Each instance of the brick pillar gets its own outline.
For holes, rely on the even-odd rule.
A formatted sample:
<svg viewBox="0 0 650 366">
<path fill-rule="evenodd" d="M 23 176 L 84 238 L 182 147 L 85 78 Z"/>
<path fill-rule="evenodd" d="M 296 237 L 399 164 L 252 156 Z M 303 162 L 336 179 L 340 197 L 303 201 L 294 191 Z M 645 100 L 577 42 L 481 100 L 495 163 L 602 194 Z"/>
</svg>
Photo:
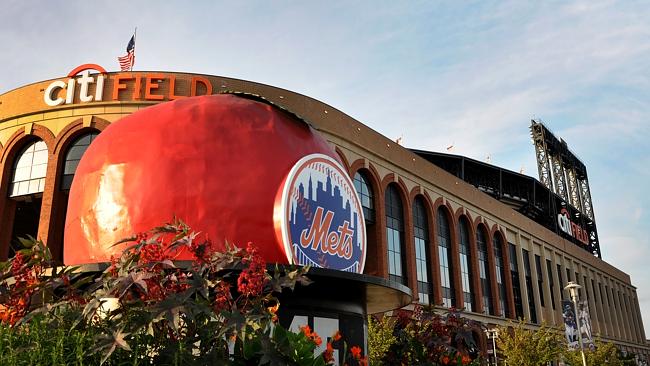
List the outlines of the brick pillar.
<svg viewBox="0 0 650 366">
<path fill-rule="evenodd" d="M 450 276 L 454 284 L 454 291 L 456 300 L 454 306 L 459 309 L 463 307 L 463 303 L 464 299 L 463 294 L 461 273 L 460 266 L 460 247 L 459 242 L 460 238 L 458 234 L 458 222 L 453 217 L 450 209 L 449 211 L 450 241 L 450 255 L 452 272 Z"/>
<path fill-rule="evenodd" d="M 403 206 L 404 238 L 404 246 L 405 252 L 403 255 L 405 267 L 403 270 L 405 275 L 407 275 L 407 283 L 412 292 L 414 300 L 419 297 L 418 293 L 417 278 L 417 273 L 415 263 L 414 231 L 413 226 L 412 206 L 410 200 L 407 198 L 403 200 L 402 208 Z M 407 195 L 403 195 L 400 197 L 408 197 Z"/>
<path fill-rule="evenodd" d="M 431 258 L 429 266 L 432 278 L 433 296 L 432 303 L 438 305 L 442 304 L 442 294 L 440 268 L 440 259 L 438 253 L 438 241 L 437 232 L 438 234 L 437 219 L 438 212 L 436 208 L 438 206 L 433 204 L 433 211 L 429 213 L 428 217 L 430 241 L 430 248 Z"/>
<path fill-rule="evenodd" d="M 474 312 L 479 313 L 483 313 L 484 304 L 483 303 L 483 297 L 481 285 L 478 261 L 478 251 L 476 237 L 477 228 L 468 219 L 469 241 L 470 262 L 469 265 L 471 272 L 471 285 L 474 298 L 474 305 L 475 307 Z"/>
</svg>

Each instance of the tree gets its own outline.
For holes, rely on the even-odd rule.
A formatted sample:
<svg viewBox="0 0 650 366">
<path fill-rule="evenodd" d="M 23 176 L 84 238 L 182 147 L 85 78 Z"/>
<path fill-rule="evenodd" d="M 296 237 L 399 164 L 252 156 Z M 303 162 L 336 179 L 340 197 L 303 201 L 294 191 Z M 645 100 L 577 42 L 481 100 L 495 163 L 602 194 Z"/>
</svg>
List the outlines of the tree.
<svg viewBox="0 0 650 366">
<path fill-rule="evenodd" d="M 622 360 L 618 356 L 618 351 L 614 344 L 600 341 L 599 339 L 594 342 L 595 350 L 585 349 L 585 353 L 587 365 L 592 366 L 606 365 L 611 366 L 623 366 L 624 364 Z M 582 366 L 582 360 L 580 352 L 575 350 L 568 350 L 564 352 L 564 359 L 566 364 L 570 366 Z"/>
<path fill-rule="evenodd" d="M 375 366 L 382 365 L 382 360 L 391 347 L 396 341 L 393 331 L 395 326 L 395 319 L 388 317 L 376 318 L 372 316 L 368 316 L 368 356 L 370 365 Z"/>
<path fill-rule="evenodd" d="M 535 366 L 544 365 L 550 362 L 558 360 L 563 352 L 565 345 L 562 338 L 559 333 L 543 324 L 541 324 L 540 328 L 535 330 L 525 329 L 523 321 L 514 326 L 499 328 L 499 336 L 497 340 L 500 355 L 506 358 L 509 365 L 528 366 Z"/>
</svg>

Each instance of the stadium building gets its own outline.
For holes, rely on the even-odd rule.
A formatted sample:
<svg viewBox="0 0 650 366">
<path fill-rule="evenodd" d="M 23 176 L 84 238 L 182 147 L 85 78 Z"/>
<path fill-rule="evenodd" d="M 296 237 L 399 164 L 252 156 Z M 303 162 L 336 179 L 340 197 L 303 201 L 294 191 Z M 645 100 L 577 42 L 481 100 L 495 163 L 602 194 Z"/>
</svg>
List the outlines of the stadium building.
<svg viewBox="0 0 650 366">
<path fill-rule="evenodd" d="M 74 257 L 76 243 L 67 237 L 66 218 L 73 180 L 82 155 L 99 135 L 114 122 L 153 105 L 193 96 L 230 94 L 268 104 L 304 122 L 327 141 L 348 174 L 358 194 L 366 230 L 365 266 L 355 267 L 367 275 L 376 276 L 409 288 L 414 302 L 466 309 L 467 316 L 488 324 L 506 324 L 510 320 L 524 318 L 533 327 L 542 323 L 563 328 L 563 300 L 569 300 L 564 287 L 570 280 L 582 285 L 580 299 L 587 300 L 593 333 L 644 360 L 650 359 L 650 348 L 646 342 L 637 293 L 628 274 L 602 260 L 584 165 L 543 125 L 534 121 L 531 127 L 541 174 L 540 180 L 461 156 L 407 149 L 329 105 L 292 91 L 252 82 L 217 76 L 169 72 L 106 72 L 101 66 L 86 64 L 74 69 L 65 77 L 33 83 L 0 95 L 0 260 L 12 255 L 17 237 L 31 235 L 44 240 L 61 263 Z M 331 187 L 319 184 L 320 191 Z"/>
</svg>

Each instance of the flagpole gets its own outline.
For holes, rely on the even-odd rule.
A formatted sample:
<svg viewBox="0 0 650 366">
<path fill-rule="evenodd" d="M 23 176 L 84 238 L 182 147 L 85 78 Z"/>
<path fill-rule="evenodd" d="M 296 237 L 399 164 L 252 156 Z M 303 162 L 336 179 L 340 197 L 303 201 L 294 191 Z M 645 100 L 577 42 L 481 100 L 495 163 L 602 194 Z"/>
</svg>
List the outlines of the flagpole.
<svg viewBox="0 0 650 366">
<path fill-rule="evenodd" d="M 137 42 L 137 25 L 135 28 L 133 37 L 134 41 L 133 57 L 134 58 L 135 58 L 135 54 Z M 131 64 L 130 70 L 132 73 L 132 69 L 134 64 L 134 59 L 133 60 L 133 61 Z"/>
</svg>

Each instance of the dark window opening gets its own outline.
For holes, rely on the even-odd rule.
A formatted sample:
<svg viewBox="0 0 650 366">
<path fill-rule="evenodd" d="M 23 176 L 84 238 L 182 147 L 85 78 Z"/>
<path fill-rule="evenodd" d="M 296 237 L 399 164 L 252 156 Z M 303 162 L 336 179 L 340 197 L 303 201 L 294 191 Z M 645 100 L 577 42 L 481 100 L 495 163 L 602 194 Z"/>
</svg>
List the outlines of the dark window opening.
<svg viewBox="0 0 650 366">
<path fill-rule="evenodd" d="M 494 235 L 493 240 L 494 248 L 493 248 L 495 257 L 496 279 L 497 284 L 499 293 L 499 305 L 501 312 L 501 317 L 506 317 L 510 312 L 509 303 L 507 302 L 505 280 L 506 276 L 504 263 L 503 250 L 504 250 L 502 242 L 499 235 Z"/>
<path fill-rule="evenodd" d="M 9 251 L 9 258 L 13 257 L 17 251 L 24 248 L 20 243 L 18 238 L 26 238 L 30 236 L 37 239 L 42 198 L 34 196 L 26 196 L 16 202 L 13 226 Z"/>
<path fill-rule="evenodd" d="M 473 301 L 472 280 L 473 275 L 471 269 L 471 256 L 469 240 L 470 238 L 466 219 L 461 218 L 458 229 L 459 239 L 461 282 L 463 294 L 463 306 L 466 311 L 474 311 Z"/>
<path fill-rule="evenodd" d="M 386 191 L 385 197 L 386 209 L 386 224 L 387 244 L 389 271 L 389 279 L 403 284 L 407 284 L 406 267 L 404 261 L 404 235 L 403 212 L 402 203 L 397 190 L 393 185 L 389 185 Z"/>
<path fill-rule="evenodd" d="M 92 133 L 86 134 L 76 139 L 68 149 L 65 158 L 64 169 L 61 181 L 61 190 L 69 190 L 71 186 L 77 167 L 83 155 L 92 142 L 99 133 L 94 132 Z"/>
<path fill-rule="evenodd" d="M 360 172 L 356 172 L 353 182 L 358 195 L 361 202 L 363 212 L 365 220 L 367 224 L 371 224 L 375 222 L 374 194 L 371 187 L 368 182 L 368 180 L 364 174 Z"/>
<path fill-rule="evenodd" d="M 520 319 L 524 319 L 523 306 L 523 301 L 521 293 L 521 287 L 519 277 L 519 273 L 517 255 L 517 250 L 515 245 L 509 242 L 509 252 L 511 273 L 511 277 L 513 290 L 513 294 L 515 306 L 515 312 L 516 318 Z"/>
<path fill-rule="evenodd" d="M 556 309 L 555 296 L 554 292 L 555 282 L 553 278 L 552 265 L 551 260 L 546 259 L 547 269 L 547 274 L 550 285 L 550 289 L 551 301 L 552 309 L 554 310 Z"/>
<path fill-rule="evenodd" d="M 528 306 L 529 306 L 530 319 L 532 323 L 537 323 L 536 305 L 535 305 L 532 279 L 530 263 L 529 254 L 527 250 L 523 249 L 522 254 L 524 265 L 524 271 L 527 293 Z"/>
<path fill-rule="evenodd" d="M 448 307 L 455 306 L 455 289 L 452 274 L 453 274 L 450 254 L 450 230 L 449 221 L 445 212 L 442 208 L 439 208 L 437 213 L 438 245 L 438 250 L 440 265 L 440 275 L 443 305 L 443 306 Z"/>
<path fill-rule="evenodd" d="M 537 278 L 538 285 L 538 289 L 540 300 L 540 306 L 545 307 L 543 280 L 541 261 L 541 257 L 539 255 L 535 255 L 535 262 Z"/>
<path fill-rule="evenodd" d="M 413 208 L 414 234 L 414 239 L 418 293 L 419 301 L 425 304 L 431 304 L 432 288 L 430 281 L 429 259 L 430 257 L 429 249 L 430 245 L 429 238 L 428 220 L 425 203 L 421 197 L 417 197 L 414 202 Z"/>
<path fill-rule="evenodd" d="M 567 300 L 564 289 L 565 285 L 565 281 L 564 283 L 563 278 L 562 268 L 560 264 L 557 264 L 557 270 L 559 285 L 560 286 L 559 288 L 562 300 Z"/>
<path fill-rule="evenodd" d="M 479 274 L 481 285 L 483 304 L 483 313 L 495 315 L 494 308 L 492 304 L 491 283 L 489 274 L 488 253 L 488 247 L 487 247 L 485 230 L 479 226 L 476 236 L 479 270 Z"/>
</svg>

